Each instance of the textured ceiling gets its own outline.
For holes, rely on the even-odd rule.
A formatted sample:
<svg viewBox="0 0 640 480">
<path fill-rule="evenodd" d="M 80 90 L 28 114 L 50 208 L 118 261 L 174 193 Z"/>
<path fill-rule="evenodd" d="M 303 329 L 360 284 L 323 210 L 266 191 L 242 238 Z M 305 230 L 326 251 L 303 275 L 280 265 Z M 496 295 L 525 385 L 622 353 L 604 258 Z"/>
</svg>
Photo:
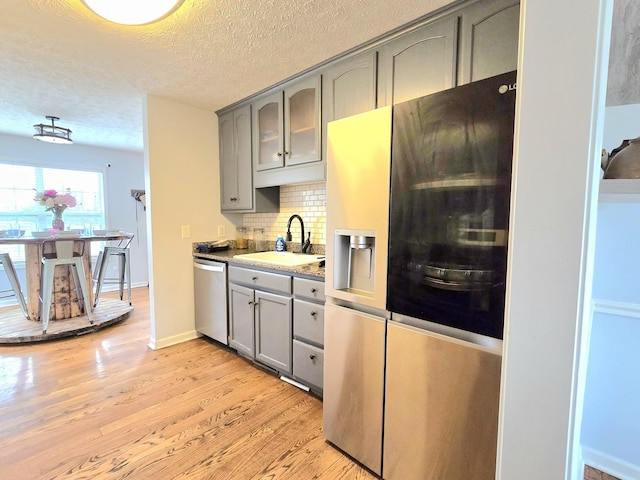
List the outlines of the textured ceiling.
<svg viewBox="0 0 640 480">
<path fill-rule="evenodd" d="M 0 28 L 0 133 L 30 136 L 36 123 L 47 123 L 46 114 L 61 117 L 57 125 L 72 129 L 75 143 L 133 150 L 142 150 L 142 100 L 147 93 L 214 111 L 448 4 L 451 0 L 188 0 L 172 15 L 155 24 L 135 27 L 112 24 L 93 14 L 78 0 L 12 0 L 3 2 Z"/>
</svg>

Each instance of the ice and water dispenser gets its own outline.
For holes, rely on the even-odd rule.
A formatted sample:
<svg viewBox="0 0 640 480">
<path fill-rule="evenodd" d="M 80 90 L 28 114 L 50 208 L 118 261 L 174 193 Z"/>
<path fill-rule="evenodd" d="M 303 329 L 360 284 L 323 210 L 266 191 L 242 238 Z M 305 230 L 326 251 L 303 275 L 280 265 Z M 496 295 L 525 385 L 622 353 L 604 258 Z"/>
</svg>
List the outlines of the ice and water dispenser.
<svg viewBox="0 0 640 480">
<path fill-rule="evenodd" d="M 334 271 L 334 289 L 347 292 L 362 296 L 373 297 L 375 282 L 375 261 L 376 235 L 374 231 L 364 230 L 335 230 Z"/>
</svg>

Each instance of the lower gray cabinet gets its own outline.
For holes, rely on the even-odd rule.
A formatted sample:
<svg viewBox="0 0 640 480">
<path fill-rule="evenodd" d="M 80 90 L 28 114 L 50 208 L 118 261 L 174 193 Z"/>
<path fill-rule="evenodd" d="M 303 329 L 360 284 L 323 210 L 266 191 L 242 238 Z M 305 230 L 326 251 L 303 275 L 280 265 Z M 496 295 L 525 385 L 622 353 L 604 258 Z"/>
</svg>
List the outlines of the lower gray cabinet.
<svg viewBox="0 0 640 480">
<path fill-rule="evenodd" d="M 230 283 L 229 289 L 230 341 L 230 346 L 234 348 L 240 353 L 253 358 L 255 350 L 254 323 L 254 290 L 246 287 Z"/>
<path fill-rule="evenodd" d="M 293 372 L 296 379 L 307 385 L 315 391 L 322 392 L 323 386 L 323 378 L 324 352 L 323 348 L 317 347 L 300 340 L 293 339 Z"/>
<path fill-rule="evenodd" d="M 292 313 L 291 276 L 238 267 L 229 266 L 230 345 L 240 353 L 273 368 L 282 373 L 292 374 Z"/>
<path fill-rule="evenodd" d="M 324 304 L 325 298 L 323 281 L 291 276 L 285 274 L 230 265 L 229 270 L 229 302 L 230 346 L 239 353 L 273 369 L 308 387 L 316 393 L 321 394 L 323 389 L 324 344 Z"/>
<path fill-rule="evenodd" d="M 308 386 L 313 390 L 319 393 L 323 391 L 324 339 L 324 282 L 300 278 L 293 278 L 294 297 L 293 314 L 293 375 L 296 380 Z"/>
<path fill-rule="evenodd" d="M 291 314 L 292 298 L 260 291 L 255 291 L 255 359 L 270 366 L 282 373 L 292 373 L 292 357 L 291 346 L 292 330 Z"/>
</svg>

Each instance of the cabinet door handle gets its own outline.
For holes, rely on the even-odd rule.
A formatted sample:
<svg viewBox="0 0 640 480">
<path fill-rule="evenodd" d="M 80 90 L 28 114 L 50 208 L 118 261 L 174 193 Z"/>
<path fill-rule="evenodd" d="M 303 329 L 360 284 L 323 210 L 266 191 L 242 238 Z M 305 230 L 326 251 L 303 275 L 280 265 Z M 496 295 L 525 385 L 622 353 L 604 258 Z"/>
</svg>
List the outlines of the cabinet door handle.
<svg viewBox="0 0 640 480">
<path fill-rule="evenodd" d="M 253 301 L 249 301 L 248 304 L 250 306 L 254 305 L 254 302 Z"/>
<path fill-rule="evenodd" d="M 252 277 L 252 281 L 254 281 L 254 282 L 258 280 L 258 278 L 259 277 L 256 276 Z"/>
<path fill-rule="evenodd" d="M 311 293 L 313 294 L 317 293 L 317 289 L 315 288 L 311 288 Z"/>
<path fill-rule="evenodd" d="M 277 152 L 277 156 L 280 157 L 282 157 L 282 153 L 281 152 Z"/>
<path fill-rule="evenodd" d="M 317 313 L 316 311 L 313 311 L 309 314 L 313 317 L 316 317 Z"/>
<path fill-rule="evenodd" d="M 285 156 L 286 155 L 289 155 L 289 152 L 288 151 L 284 151 Z"/>
<path fill-rule="evenodd" d="M 313 354 L 312 354 L 309 356 L 310 360 L 313 360 L 317 357 Z"/>
</svg>

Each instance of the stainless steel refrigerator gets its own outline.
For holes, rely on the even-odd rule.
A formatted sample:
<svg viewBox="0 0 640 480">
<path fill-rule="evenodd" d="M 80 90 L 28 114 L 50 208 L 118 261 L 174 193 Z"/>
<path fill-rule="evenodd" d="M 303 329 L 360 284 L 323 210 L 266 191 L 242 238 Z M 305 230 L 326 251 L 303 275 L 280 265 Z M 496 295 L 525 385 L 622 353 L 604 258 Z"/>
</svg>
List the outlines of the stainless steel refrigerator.
<svg viewBox="0 0 640 480">
<path fill-rule="evenodd" d="M 324 436 L 332 443 L 376 473 L 381 475 L 385 348 L 386 326 L 389 313 L 385 310 L 386 296 L 390 162 L 391 120 L 391 108 L 387 107 L 333 122 L 328 127 L 327 208 L 327 258 L 325 280 L 326 303 L 325 308 L 325 347 L 323 409 Z"/>
<path fill-rule="evenodd" d="M 493 479 L 495 472 L 512 149 L 515 76 L 514 72 L 393 106 L 393 111 L 376 111 L 331 123 L 328 130 L 327 229 L 327 261 L 326 290 L 329 297 L 325 320 L 324 426 L 326 439 L 386 479 Z"/>
</svg>

